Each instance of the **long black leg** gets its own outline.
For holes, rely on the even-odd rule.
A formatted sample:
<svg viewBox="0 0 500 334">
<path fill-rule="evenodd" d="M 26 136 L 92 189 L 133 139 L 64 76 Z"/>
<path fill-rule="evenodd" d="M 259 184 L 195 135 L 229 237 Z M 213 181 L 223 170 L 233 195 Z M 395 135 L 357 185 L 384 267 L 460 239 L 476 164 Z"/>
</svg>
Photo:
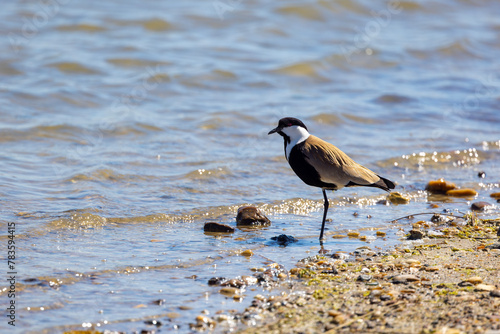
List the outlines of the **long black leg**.
<svg viewBox="0 0 500 334">
<path fill-rule="evenodd" d="M 329 206 L 329 202 L 327 197 L 325 189 L 322 189 L 323 194 L 324 198 L 324 210 L 322 224 L 320 236 L 319 238 L 321 244 L 322 243 L 325 225 L 327 214 Z"/>
</svg>

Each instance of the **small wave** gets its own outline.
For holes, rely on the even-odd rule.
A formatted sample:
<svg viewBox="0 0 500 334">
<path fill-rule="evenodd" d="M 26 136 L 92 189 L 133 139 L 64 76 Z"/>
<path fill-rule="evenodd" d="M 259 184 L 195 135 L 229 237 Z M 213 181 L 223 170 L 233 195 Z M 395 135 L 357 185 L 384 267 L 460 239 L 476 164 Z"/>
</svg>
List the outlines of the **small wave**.
<svg viewBox="0 0 500 334">
<path fill-rule="evenodd" d="M 102 32 L 107 30 L 107 28 L 98 25 L 90 24 L 73 24 L 71 25 L 62 25 L 57 27 L 56 29 L 60 31 L 67 32 L 84 32 L 91 33 Z"/>
<path fill-rule="evenodd" d="M 58 63 L 54 63 L 47 65 L 49 66 L 57 69 L 62 72 L 66 73 L 83 74 L 87 74 L 91 75 L 100 74 L 100 72 L 87 67 L 79 63 L 73 62 L 56 62 Z"/>
</svg>

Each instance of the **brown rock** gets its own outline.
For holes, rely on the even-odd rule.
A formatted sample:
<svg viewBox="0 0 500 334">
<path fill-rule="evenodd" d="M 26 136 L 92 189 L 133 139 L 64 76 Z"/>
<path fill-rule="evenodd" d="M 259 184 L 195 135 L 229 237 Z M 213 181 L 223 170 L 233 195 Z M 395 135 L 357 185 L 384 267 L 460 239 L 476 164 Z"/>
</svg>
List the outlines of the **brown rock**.
<svg viewBox="0 0 500 334">
<path fill-rule="evenodd" d="M 476 202 L 471 205 L 471 210 L 476 211 L 483 211 L 487 210 L 490 206 L 493 206 L 489 203 L 484 201 L 479 201 L 481 202 Z"/>
<path fill-rule="evenodd" d="M 478 194 L 475 190 L 466 188 L 467 189 L 455 189 L 447 191 L 446 194 L 447 196 L 458 197 L 472 197 L 477 195 Z"/>
<path fill-rule="evenodd" d="M 419 230 L 413 229 L 414 230 L 410 230 L 409 235 L 407 239 L 410 240 L 415 240 L 422 239 L 424 237 L 424 233 L 423 232 Z"/>
<path fill-rule="evenodd" d="M 410 202 L 409 198 L 405 197 L 398 192 L 391 192 L 388 196 L 387 198 L 391 203 L 396 205 L 401 204 L 407 204 Z"/>
<path fill-rule="evenodd" d="M 227 225 L 214 222 L 206 222 L 204 226 L 204 231 L 207 232 L 229 233 L 232 233 L 236 230 L 232 227 Z"/>
<path fill-rule="evenodd" d="M 489 194 L 491 195 L 489 196 L 495 199 L 500 199 L 500 192 L 498 192 L 496 193 Z"/>
<path fill-rule="evenodd" d="M 450 183 L 444 180 L 444 179 L 440 179 L 438 180 L 430 181 L 427 185 L 425 189 L 426 190 L 434 194 L 444 194 L 448 191 L 456 188 L 456 186 L 454 183 Z"/>
<path fill-rule="evenodd" d="M 271 224 L 270 220 L 255 207 L 253 206 L 245 206 L 238 209 L 237 214 L 236 220 L 238 226 L 268 226 Z"/>
</svg>

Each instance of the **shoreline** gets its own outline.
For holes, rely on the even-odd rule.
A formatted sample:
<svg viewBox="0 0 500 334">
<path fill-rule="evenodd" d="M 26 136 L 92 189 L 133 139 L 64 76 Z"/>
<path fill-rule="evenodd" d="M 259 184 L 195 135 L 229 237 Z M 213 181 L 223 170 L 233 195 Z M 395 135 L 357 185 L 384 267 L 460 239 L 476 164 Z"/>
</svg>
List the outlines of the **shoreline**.
<svg viewBox="0 0 500 334">
<path fill-rule="evenodd" d="M 386 251 L 373 251 L 367 246 L 360 247 L 345 261 L 347 254 L 341 252 L 313 256 L 298 262 L 297 267 L 286 270 L 278 264 L 270 264 L 266 271 L 255 275 L 259 282 L 270 287 L 271 296 L 257 295 L 243 312 L 216 315 L 212 317 L 199 316 L 191 328 L 199 331 L 208 330 L 219 333 L 234 332 L 247 334 L 258 333 L 343 333 L 352 332 L 375 333 L 500 333 L 500 244 L 497 234 L 500 224 L 500 217 L 493 219 L 479 219 L 472 213 L 461 218 L 443 219 L 432 230 L 422 221 L 413 224 L 414 231 L 421 232 L 408 234 L 418 240 L 403 241 L 393 249 Z"/>
</svg>

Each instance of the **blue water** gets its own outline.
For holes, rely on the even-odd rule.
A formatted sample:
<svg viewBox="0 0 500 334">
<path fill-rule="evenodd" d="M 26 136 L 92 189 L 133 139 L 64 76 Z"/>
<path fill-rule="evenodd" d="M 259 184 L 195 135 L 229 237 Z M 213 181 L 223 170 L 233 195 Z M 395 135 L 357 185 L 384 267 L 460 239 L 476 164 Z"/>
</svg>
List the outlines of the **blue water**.
<svg viewBox="0 0 500 334">
<path fill-rule="evenodd" d="M 206 283 L 210 277 L 250 275 L 273 260 L 291 269 L 299 259 L 319 252 L 318 238 L 322 209 L 321 191 L 303 184 L 293 173 L 284 158 L 282 138 L 267 135 L 281 117 L 294 116 L 304 121 L 311 133 L 333 143 L 368 168 L 398 183 L 397 190 L 413 199 L 408 205 L 384 206 L 374 204 L 387 195 L 374 189 L 351 188 L 332 194 L 328 235 L 361 229 L 362 235 L 375 236 L 375 228 L 387 231 L 387 237 L 370 242 L 369 247 L 391 248 L 409 223 L 393 224 L 390 220 L 429 209 L 430 198 L 422 191 L 429 180 L 443 177 L 461 187 L 471 187 L 480 192 L 476 199 L 447 199 L 439 208 L 467 211 L 472 200 L 494 201 L 488 195 L 499 190 L 500 69 L 500 3 L 491 0 L 403 2 L 361 1 L 286 1 L 271 3 L 260 1 L 159 2 L 50 0 L 6 2 L 0 15 L 2 53 L 0 57 L 0 218 L 3 264 L 7 259 L 7 222 L 16 222 L 17 312 L 16 328 L 0 320 L 2 332 L 60 333 L 72 329 L 117 330 L 127 332 L 149 328 L 143 321 L 157 316 L 164 324 L 160 331 L 190 332 L 189 325 L 203 309 L 211 316 L 219 310 L 244 310 L 256 293 L 267 293 L 257 286 L 245 291 L 242 302 L 227 298 Z M 250 232 L 237 229 L 233 236 L 216 237 L 202 233 L 204 222 L 215 221 L 233 225 L 238 206 L 257 205 L 272 221 L 271 227 Z M 330 251 L 350 251 L 367 244 L 359 239 L 329 239 L 325 244 Z M 269 239 L 284 232 L 300 240 L 284 249 Z M 5 285 L 0 296 L 1 306 L 10 301 Z M 244 249 L 253 249 L 255 255 L 249 258 L 237 255 Z M 152 302 L 160 298 L 168 301 L 160 306 Z M 481 170 L 487 173 L 483 180 L 476 176 Z M 1 278 L 8 277 L 5 263 Z"/>
</svg>

